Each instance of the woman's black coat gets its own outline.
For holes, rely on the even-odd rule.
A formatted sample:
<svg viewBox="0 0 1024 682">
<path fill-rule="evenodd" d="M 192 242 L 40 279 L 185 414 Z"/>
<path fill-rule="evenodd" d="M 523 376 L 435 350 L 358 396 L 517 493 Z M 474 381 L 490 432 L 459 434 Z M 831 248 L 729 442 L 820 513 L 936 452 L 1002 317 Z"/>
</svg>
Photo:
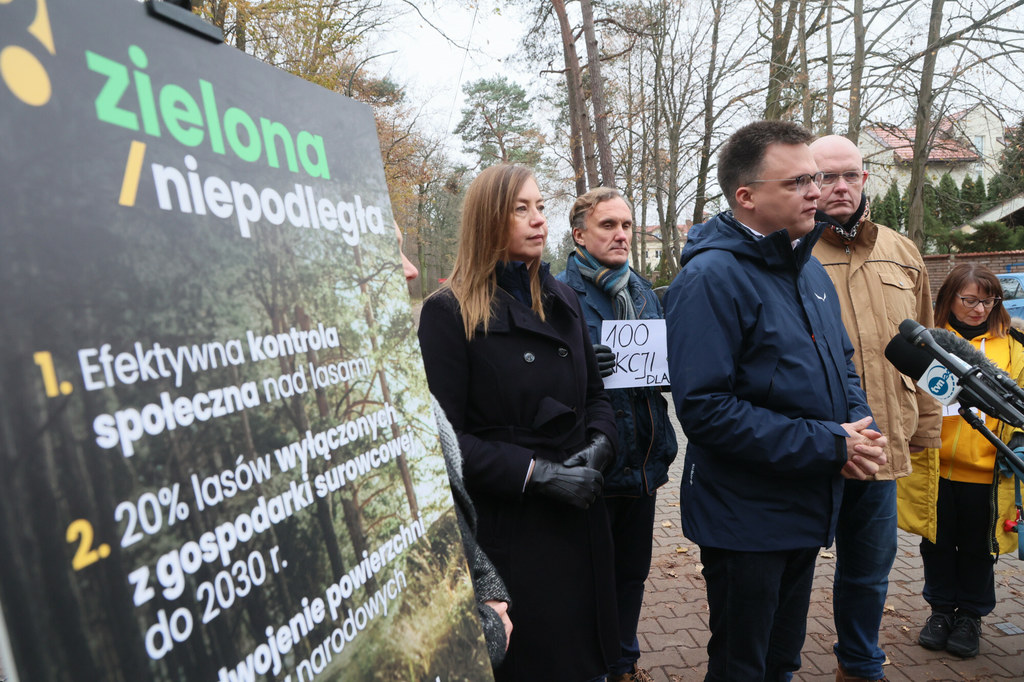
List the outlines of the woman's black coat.
<svg viewBox="0 0 1024 682">
<path fill-rule="evenodd" d="M 429 385 L 455 428 L 463 452 L 465 482 L 479 514 L 478 539 L 507 585 L 512 598 L 510 617 L 514 627 L 507 659 L 496 672 L 497 680 L 588 680 L 605 673 L 607 664 L 618 657 L 611 537 L 604 502 L 601 496 L 587 511 L 523 491 L 532 458 L 562 461 L 586 444 L 589 431 L 601 431 L 614 443 L 617 439 L 613 412 L 604 390 L 578 301 L 571 289 L 549 277 L 543 277 L 546 322 L 502 289 L 497 291 L 486 336 L 480 327 L 471 343 L 466 340 L 458 305 L 450 290 L 442 290 L 425 301 L 421 315 L 419 335 Z"/>
</svg>

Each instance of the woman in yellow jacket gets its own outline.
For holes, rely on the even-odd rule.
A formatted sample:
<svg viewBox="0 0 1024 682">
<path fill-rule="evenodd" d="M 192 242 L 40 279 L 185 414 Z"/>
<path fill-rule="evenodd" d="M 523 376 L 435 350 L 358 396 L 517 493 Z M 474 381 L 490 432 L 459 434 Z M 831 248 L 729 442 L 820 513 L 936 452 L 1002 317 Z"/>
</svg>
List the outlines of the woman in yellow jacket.
<svg viewBox="0 0 1024 682">
<path fill-rule="evenodd" d="M 1010 551 L 1017 543 L 1014 535 L 1000 545 L 1004 519 L 1015 518 L 1011 479 L 1001 475 L 996 465 L 996 448 L 958 414 L 956 404 L 944 408 L 939 455 L 935 539 L 923 538 L 920 546 L 925 576 L 923 595 L 933 610 L 919 636 L 919 643 L 930 650 L 944 650 L 964 658 L 978 655 L 981 619 L 995 607 L 994 562 L 1000 551 Z M 1001 303 L 1001 285 L 991 271 L 977 264 L 958 265 L 943 282 L 936 300 L 935 322 L 969 341 L 992 362 L 1020 382 L 1024 370 L 1024 347 L 1008 333 L 1011 318 Z M 984 424 L 1012 447 L 1024 444 L 1024 432 L 986 415 Z"/>
</svg>

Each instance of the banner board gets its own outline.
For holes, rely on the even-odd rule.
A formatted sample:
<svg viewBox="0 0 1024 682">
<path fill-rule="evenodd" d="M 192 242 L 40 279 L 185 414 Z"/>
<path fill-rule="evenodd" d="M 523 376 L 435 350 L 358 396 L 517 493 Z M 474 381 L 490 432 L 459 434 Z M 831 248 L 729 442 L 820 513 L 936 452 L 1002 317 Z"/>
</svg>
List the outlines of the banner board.
<svg viewBox="0 0 1024 682">
<path fill-rule="evenodd" d="M 238 680 L 485 680 L 491 677 L 410 311 L 371 109 L 147 14 L 146 5 L 132 0 L 6 0 L 0 3 L 0 383 L 0 638 L 0 667 L 11 680 L 228 682 Z"/>
</svg>

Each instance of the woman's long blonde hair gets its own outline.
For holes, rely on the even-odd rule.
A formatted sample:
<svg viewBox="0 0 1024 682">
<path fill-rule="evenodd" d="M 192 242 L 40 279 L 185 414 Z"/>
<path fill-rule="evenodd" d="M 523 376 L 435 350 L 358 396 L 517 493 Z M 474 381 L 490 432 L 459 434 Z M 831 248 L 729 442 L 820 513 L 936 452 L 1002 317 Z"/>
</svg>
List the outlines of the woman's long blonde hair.
<svg viewBox="0 0 1024 682">
<path fill-rule="evenodd" d="M 490 167 L 482 171 L 468 187 L 463 204 L 456 260 L 445 286 L 451 289 L 459 304 L 467 340 L 472 340 L 478 326 L 483 325 L 483 332 L 487 333 L 497 287 L 495 270 L 499 262 L 507 261 L 515 204 L 520 191 L 527 180 L 534 177 L 532 171 L 523 166 L 503 164 Z M 544 320 L 539 271 L 540 263 L 539 259 L 529 266 L 532 309 Z"/>
</svg>

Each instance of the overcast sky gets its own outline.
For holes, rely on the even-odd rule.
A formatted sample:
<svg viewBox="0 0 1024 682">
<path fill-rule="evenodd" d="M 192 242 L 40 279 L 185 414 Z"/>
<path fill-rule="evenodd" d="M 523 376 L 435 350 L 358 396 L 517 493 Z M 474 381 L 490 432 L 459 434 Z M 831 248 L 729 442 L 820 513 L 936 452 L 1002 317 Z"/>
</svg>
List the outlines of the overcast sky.
<svg viewBox="0 0 1024 682">
<path fill-rule="evenodd" d="M 389 70 L 393 79 L 407 86 L 410 101 L 424 103 L 426 112 L 438 128 L 450 133 L 460 119 L 463 102 L 462 85 L 480 78 L 502 74 L 521 82 L 523 78 L 513 70 L 506 60 L 519 46 L 523 26 L 508 13 L 496 14 L 494 0 L 482 0 L 476 11 L 449 2 L 447 7 L 432 11 L 424 5 L 420 8 L 433 25 L 442 28 L 457 44 L 470 46 L 468 52 L 453 45 L 411 10 L 398 20 L 396 30 L 389 32 L 389 40 L 375 52 L 396 51 L 373 61 L 377 70 Z M 452 148 L 459 149 L 462 143 L 455 143 Z"/>
<path fill-rule="evenodd" d="M 495 12 L 496 3 L 492 0 L 482 0 L 478 12 L 460 7 L 443 9 L 426 15 L 435 26 L 441 27 L 459 44 L 469 46 L 469 52 L 452 45 L 412 11 L 401 18 L 386 44 L 377 48 L 374 52 L 396 51 L 372 62 L 378 72 L 389 70 L 393 79 L 407 86 L 409 101 L 423 103 L 423 113 L 437 131 L 446 130 L 450 151 L 461 155 L 462 141 L 452 131 L 461 118 L 461 110 L 464 105 L 463 85 L 479 78 L 503 75 L 514 80 L 529 91 L 535 90 L 530 83 L 537 76 L 526 71 L 511 59 L 522 43 L 525 22 L 517 17 L 514 9 L 503 9 L 501 15 Z M 552 245 L 568 231 L 568 202 L 548 199 L 546 211 L 550 228 L 549 241 Z M 542 187 L 541 191 L 547 193 L 555 189 Z"/>
</svg>

